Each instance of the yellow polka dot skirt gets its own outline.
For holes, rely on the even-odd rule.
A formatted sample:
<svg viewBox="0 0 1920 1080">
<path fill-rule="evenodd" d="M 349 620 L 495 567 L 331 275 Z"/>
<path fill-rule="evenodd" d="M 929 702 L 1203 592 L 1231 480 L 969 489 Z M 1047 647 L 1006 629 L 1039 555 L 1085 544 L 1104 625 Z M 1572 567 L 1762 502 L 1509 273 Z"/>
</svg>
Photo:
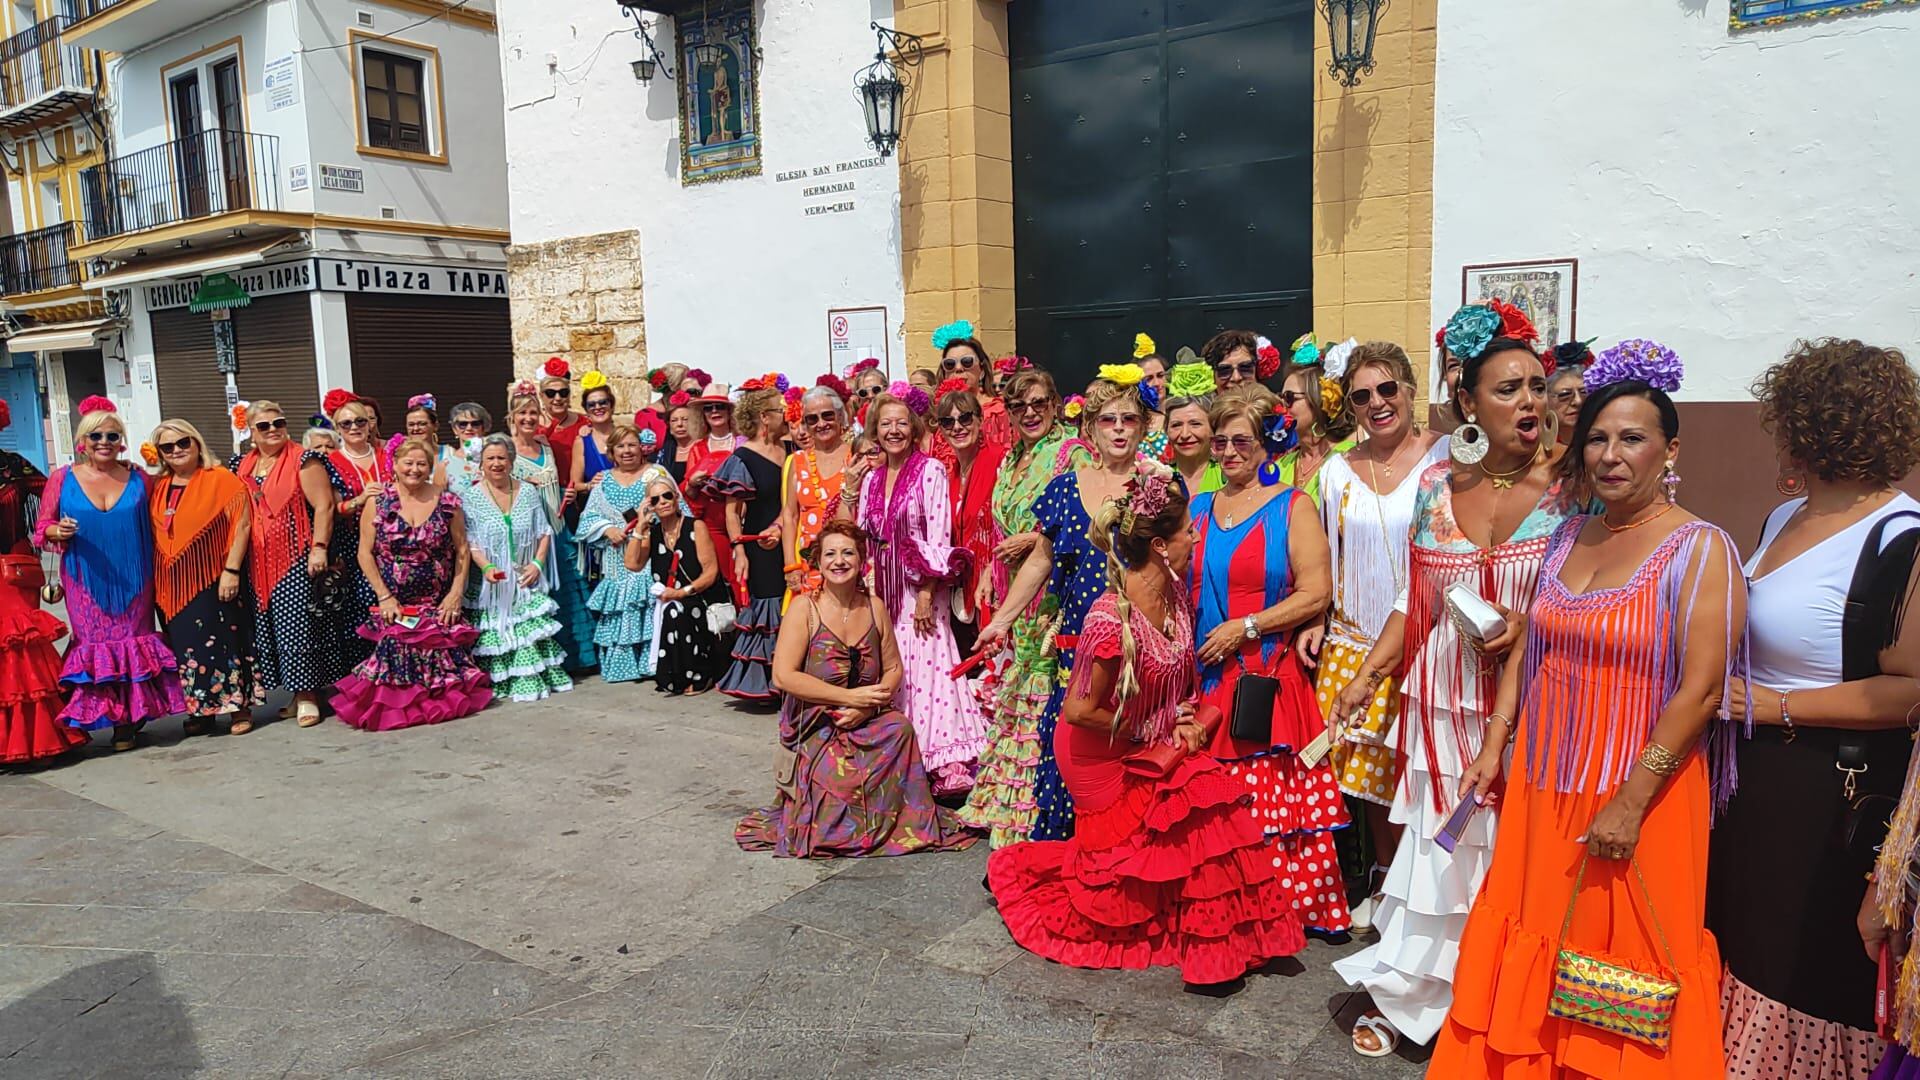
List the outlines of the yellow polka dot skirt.
<svg viewBox="0 0 1920 1080">
<path fill-rule="evenodd" d="M 1400 759 L 1391 744 L 1392 722 L 1399 717 L 1401 702 L 1395 679 L 1389 678 L 1380 684 L 1362 722 L 1335 741 L 1330 751 L 1331 765 L 1345 794 L 1384 805 L 1391 805 L 1399 777 Z M 1367 651 L 1328 639 L 1321 651 L 1315 693 L 1323 714 L 1329 714 L 1339 693 L 1356 678 Z"/>
</svg>

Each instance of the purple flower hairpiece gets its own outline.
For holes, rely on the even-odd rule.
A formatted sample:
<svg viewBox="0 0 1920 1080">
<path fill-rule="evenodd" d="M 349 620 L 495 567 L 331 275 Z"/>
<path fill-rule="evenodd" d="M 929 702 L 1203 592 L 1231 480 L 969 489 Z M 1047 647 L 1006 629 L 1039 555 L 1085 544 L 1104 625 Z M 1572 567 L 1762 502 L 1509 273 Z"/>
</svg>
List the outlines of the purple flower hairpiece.
<svg viewBox="0 0 1920 1080">
<path fill-rule="evenodd" d="M 423 409 L 437 413 L 437 402 L 433 394 L 427 393 L 411 396 L 407 402 L 408 410 Z"/>
<path fill-rule="evenodd" d="M 916 416 L 925 416 L 932 404 L 930 397 L 924 389 L 916 385 L 903 381 L 895 381 L 889 387 L 887 393 L 900 401 Z"/>
<path fill-rule="evenodd" d="M 1169 503 L 1170 494 L 1171 470 L 1152 467 L 1160 463 L 1147 462 L 1142 464 L 1130 484 L 1131 494 L 1128 503 L 1128 513 L 1134 517 L 1153 518 L 1163 511 Z"/>
<path fill-rule="evenodd" d="M 1590 393 L 1606 385 L 1627 380 L 1638 380 L 1669 394 L 1680 389 L 1683 373 L 1683 364 L 1672 349 L 1649 339 L 1627 339 L 1601 352 L 1584 371 L 1583 386 Z"/>
</svg>

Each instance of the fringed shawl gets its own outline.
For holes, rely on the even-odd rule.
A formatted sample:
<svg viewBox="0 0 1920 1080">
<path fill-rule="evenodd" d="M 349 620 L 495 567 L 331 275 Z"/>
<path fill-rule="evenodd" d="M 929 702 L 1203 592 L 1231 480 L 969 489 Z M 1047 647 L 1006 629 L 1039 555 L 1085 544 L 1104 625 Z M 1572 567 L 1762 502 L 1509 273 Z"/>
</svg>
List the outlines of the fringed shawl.
<svg viewBox="0 0 1920 1080">
<path fill-rule="evenodd" d="M 946 476 L 936 460 L 915 449 L 902 465 L 889 494 L 885 486 L 887 468 L 873 468 L 863 480 L 859 523 L 875 544 L 870 556 L 877 593 L 891 614 L 898 615 L 903 609 L 908 592 L 927 582 L 949 583 L 964 578 L 972 560 L 967 550 L 953 546 Z"/>
<path fill-rule="evenodd" d="M 155 541 L 155 599 L 163 618 L 172 619 L 199 593 L 217 583 L 232 543 L 234 528 L 248 511 L 247 489 L 234 474 L 220 467 L 202 467 L 188 481 L 170 511 L 168 501 L 174 486 L 165 474 L 155 479 L 149 502 Z"/>
<path fill-rule="evenodd" d="M 1744 626 L 1733 625 L 1734 579 L 1738 562 L 1732 542 L 1721 530 L 1704 522 L 1690 522 L 1672 532 L 1623 586 L 1572 594 L 1558 577 L 1587 517 L 1567 520 L 1550 540 L 1522 660 L 1519 720 L 1529 734 L 1524 776 L 1534 787 L 1559 793 L 1608 794 L 1630 775 L 1653 729 L 1681 682 L 1690 621 L 1705 579 L 1711 546 L 1721 544 L 1727 559 L 1725 607 L 1727 664 L 1723 673 L 1719 710 L 1700 746 L 1709 764 L 1713 810 L 1723 808 L 1737 783 L 1734 749 L 1735 724 L 1729 714 L 1730 681 L 1748 676 Z"/>
<path fill-rule="evenodd" d="M 992 552 L 998 541 L 993 517 L 992 494 L 1006 449 L 1004 445 L 989 444 L 979 447 L 971 467 L 963 480 L 956 467 L 949 472 L 948 493 L 954 545 L 966 549 L 973 559 L 968 579 L 970 583 L 977 580 L 977 573 L 992 566 Z"/>
<path fill-rule="evenodd" d="M 299 558 L 305 558 L 312 542 L 313 513 L 306 503 L 299 475 L 307 462 L 322 463 L 326 456 L 290 444 L 281 450 L 263 479 L 252 479 L 258 458 L 257 451 L 250 451 L 239 459 L 233 470 L 248 490 L 253 509 L 250 541 L 251 574 L 256 601 L 265 609 L 275 587 Z"/>
</svg>

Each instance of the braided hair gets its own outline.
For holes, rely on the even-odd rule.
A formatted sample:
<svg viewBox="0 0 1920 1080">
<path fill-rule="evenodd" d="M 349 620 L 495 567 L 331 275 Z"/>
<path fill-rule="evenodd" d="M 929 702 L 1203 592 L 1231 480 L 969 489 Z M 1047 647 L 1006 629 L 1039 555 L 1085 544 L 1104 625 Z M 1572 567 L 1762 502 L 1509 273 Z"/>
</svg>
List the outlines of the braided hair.
<svg viewBox="0 0 1920 1080">
<path fill-rule="evenodd" d="M 1122 666 L 1116 688 L 1116 700 L 1113 725 L 1117 732 L 1126 703 L 1138 693 L 1137 644 L 1131 625 L 1133 605 L 1124 588 L 1125 572 L 1141 570 L 1152 557 L 1152 541 L 1170 539 L 1187 526 L 1188 499 L 1183 484 L 1169 483 L 1163 507 L 1150 515 L 1135 514 L 1128 494 L 1105 502 L 1095 515 L 1087 536 L 1094 546 L 1106 554 L 1108 590 L 1115 594 L 1120 627 Z"/>
</svg>

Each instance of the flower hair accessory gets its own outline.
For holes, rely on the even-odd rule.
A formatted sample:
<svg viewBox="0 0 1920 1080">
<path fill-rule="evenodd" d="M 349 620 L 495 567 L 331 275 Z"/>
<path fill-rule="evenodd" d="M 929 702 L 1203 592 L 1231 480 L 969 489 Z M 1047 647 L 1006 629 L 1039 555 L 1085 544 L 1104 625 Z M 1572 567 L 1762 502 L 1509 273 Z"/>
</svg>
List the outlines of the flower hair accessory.
<svg viewBox="0 0 1920 1080">
<path fill-rule="evenodd" d="M 1290 348 L 1292 362 L 1299 366 L 1312 366 L 1320 361 L 1320 349 L 1311 331 L 1295 339 Z"/>
<path fill-rule="evenodd" d="M 1169 374 L 1168 394 L 1173 397 L 1197 398 L 1206 396 L 1215 392 L 1217 385 L 1212 368 L 1203 362 L 1191 362 L 1174 365 Z"/>
<path fill-rule="evenodd" d="M 387 441 L 384 447 L 384 454 L 390 466 L 393 456 L 408 437 L 402 432 L 395 432 Z"/>
<path fill-rule="evenodd" d="M 1556 367 L 1574 366 L 1583 368 L 1594 360 L 1594 355 L 1590 347 L 1595 338 L 1584 341 L 1571 341 L 1558 344 L 1551 351 Z"/>
<path fill-rule="evenodd" d="M 827 373 L 819 376 L 816 380 L 815 385 L 833 391 L 840 399 L 843 404 L 851 398 L 851 389 L 843 379 L 833 373 Z"/>
<path fill-rule="evenodd" d="M 1532 343 L 1538 339 L 1538 332 L 1527 315 L 1515 305 L 1500 299 L 1489 300 L 1487 306 L 1500 315 L 1500 324 L 1497 336 Z"/>
<path fill-rule="evenodd" d="M 1063 415 L 1069 420 L 1078 420 L 1084 410 L 1085 400 L 1082 395 L 1075 394 L 1068 397 L 1063 404 Z"/>
<path fill-rule="evenodd" d="M 695 368 L 689 370 L 683 378 L 683 383 L 691 381 L 704 388 L 713 382 L 713 377 L 702 369 Z"/>
<path fill-rule="evenodd" d="M 411 396 L 407 402 L 407 410 L 423 409 L 438 414 L 437 400 L 434 395 L 430 393 Z"/>
<path fill-rule="evenodd" d="M 864 371 L 878 368 L 880 364 L 878 357 L 867 357 L 853 364 L 849 369 L 849 374 L 856 377 Z"/>
<path fill-rule="evenodd" d="M 151 442 L 143 442 L 139 449 L 140 456 L 145 464 L 150 467 L 157 467 L 160 462 L 160 456 L 156 446 Z"/>
<path fill-rule="evenodd" d="M 775 389 L 784 394 L 790 389 L 791 383 L 786 375 L 772 372 L 761 375 L 760 382 L 763 389 Z"/>
<path fill-rule="evenodd" d="M 509 399 L 525 396 L 537 396 L 538 391 L 533 381 L 522 379 L 510 384 L 508 391 Z"/>
<path fill-rule="evenodd" d="M 1025 356 L 1011 355 L 997 359 L 994 363 L 994 371 L 1000 375 L 1008 375 L 1031 369 L 1033 365 Z"/>
<path fill-rule="evenodd" d="M 888 387 L 887 394 L 905 404 L 911 413 L 916 416 L 925 416 L 932 403 L 931 399 L 925 390 L 908 382 L 896 380 Z"/>
<path fill-rule="evenodd" d="M 1153 339 L 1145 333 L 1136 333 L 1134 340 L 1133 359 L 1142 360 L 1157 353 L 1157 348 Z"/>
<path fill-rule="evenodd" d="M 1283 454 L 1293 449 L 1298 443 L 1296 422 L 1291 412 L 1284 403 L 1276 403 L 1262 424 L 1262 441 L 1271 454 Z"/>
<path fill-rule="evenodd" d="M 1101 364 L 1096 377 L 1123 387 L 1132 387 L 1140 383 L 1146 374 L 1139 364 L 1130 363 L 1126 364 Z"/>
<path fill-rule="evenodd" d="M 954 377 L 942 381 L 934 391 L 933 398 L 936 403 L 951 393 L 968 390 L 968 383 L 963 378 Z"/>
<path fill-rule="evenodd" d="M 98 395 L 90 395 L 82 399 L 77 408 L 78 415 L 85 416 L 97 412 L 117 413 L 117 408 L 109 398 Z"/>
<path fill-rule="evenodd" d="M 665 430 L 663 422 L 652 409 L 642 408 L 634 414 L 634 425 L 643 453 L 650 457 L 664 440 Z"/>
<path fill-rule="evenodd" d="M 331 420 L 323 413 L 314 413 L 308 419 L 309 427 L 327 431 L 334 431 L 334 426 Z"/>
<path fill-rule="evenodd" d="M 803 414 L 802 400 L 804 395 L 804 390 L 798 386 L 789 388 L 784 392 L 785 410 L 785 419 L 790 426 L 800 424 Z"/>
<path fill-rule="evenodd" d="M 1349 365 L 1351 356 L 1358 346 L 1358 342 L 1352 337 L 1326 350 L 1321 359 L 1324 374 L 1328 377 L 1337 380 L 1343 377 Z"/>
<path fill-rule="evenodd" d="M 665 369 L 655 369 L 648 374 L 647 380 L 650 386 L 656 391 L 665 391 L 667 382 L 667 375 Z"/>
<path fill-rule="evenodd" d="M 691 394 L 685 390 L 674 391 L 668 400 L 670 407 L 675 409 L 689 405 L 692 400 Z"/>
<path fill-rule="evenodd" d="M 346 405 L 358 400 L 352 393 L 342 388 L 329 389 L 323 398 L 322 407 L 323 412 L 330 416 Z"/>
<path fill-rule="evenodd" d="M 1138 519 L 1154 519 L 1169 506 L 1173 470 L 1163 463 L 1145 459 L 1137 462 L 1134 474 L 1127 482 L 1124 509 L 1120 526 L 1123 533 L 1131 533 Z"/>
<path fill-rule="evenodd" d="M 1448 352 L 1462 361 L 1479 357 L 1498 334 L 1502 324 L 1502 316 L 1487 304 L 1470 304 L 1459 308 L 1448 320 L 1443 330 L 1443 341 Z"/>
<path fill-rule="evenodd" d="M 566 379 L 570 377 L 570 365 L 566 360 L 557 356 L 549 358 L 542 367 L 544 376 L 552 378 Z"/>
<path fill-rule="evenodd" d="M 602 371 L 593 370 L 584 374 L 580 381 L 580 387 L 583 393 L 603 388 L 608 385 L 608 379 Z"/>
<path fill-rule="evenodd" d="M 12 420 L 10 407 L 4 398 L 0 398 L 0 430 L 4 430 L 10 426 Z"/>
<path fill-rule="evenodd" d="M 1279 349 L 1266 337 L 1261 336 L 1256 339 L 1257 376 L 1262 380 L 1270 378 L 1279 371 L 1282 359 Z"/>
<path fill-rule="evenodd" d="M 1589 394 L 1609 384 L 1629 380 L 1638 380 L 1669 394 L 1679 391 L 1683 375 L 1683 365 L 1676 353 L 1670 348 L 1650 339 L 1628 339 L 1602 351 L 1586 369 L 1583 378 L 1583 386 Z"/>
<path fill-rule="evenodd" d="M 243 431 L 246 427 L 246 415 L 251 402 L 241 401 L 233 405 L 230 410 L 230 421 L 234 431 Z"/>
<path fill-rule="evenodd" d="M 953 321 L 938 328 L 931 334 L 931 343 L 934 348 L 943 352 L 952 343 L 966 339 L 972 339 L 975 335 L 974 328 L 970 321 L 963 319 Z"/>
</svg>

